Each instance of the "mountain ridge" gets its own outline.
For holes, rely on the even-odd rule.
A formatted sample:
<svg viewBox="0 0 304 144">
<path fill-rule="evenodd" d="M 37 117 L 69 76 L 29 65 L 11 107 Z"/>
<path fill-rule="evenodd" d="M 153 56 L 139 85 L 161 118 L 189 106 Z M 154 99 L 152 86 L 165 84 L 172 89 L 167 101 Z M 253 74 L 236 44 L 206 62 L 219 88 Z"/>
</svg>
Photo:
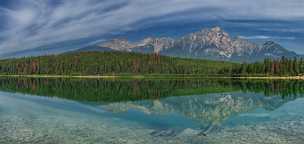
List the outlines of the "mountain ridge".
<svg viewBox="0 0 304 144">
<path fill-rule="evenodd" d="M 135 52 L 142 53 L 158 53 L 162 55 L 169 56 L 173 56 L 187 58 L 209 59 L 214 60 L 236 61 L 243 62 L 249 62 L 258 61 L 262 60 L 266 58 L 279 58 L 283 56 L 291 58 L 294 57 L 299 57 L 300 55 L 286 49 L 279 44 L 275 42 L 271 41 L 266 41 L 264 44 L 260 45 L 243 38 L 239 37 L 232 37 L 226 32 L 219 27 L 214 27 L 208 30 L 206 28 L 196 32 L 190 33 L 178 38 L 164 37 L 155 37 L 157 38 L 149 37 L 135 42 L 131 42 L 126 39 L 113 39 L 109 41 L 102 44 L 96 45 L 102 48 L 108 48 L 117 51 Z M 79 50 L 85 51 L 85 47 Z M 96 51 L 99 51 L 97 48 Z"/>
</svg>

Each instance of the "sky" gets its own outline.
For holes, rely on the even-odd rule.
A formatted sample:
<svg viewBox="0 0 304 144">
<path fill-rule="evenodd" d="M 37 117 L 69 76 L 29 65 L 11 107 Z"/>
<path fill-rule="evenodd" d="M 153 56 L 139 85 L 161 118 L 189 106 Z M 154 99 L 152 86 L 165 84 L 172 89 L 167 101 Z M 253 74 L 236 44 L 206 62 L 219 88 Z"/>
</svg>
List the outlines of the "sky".
<svg viewBox="0 0 304 144">
<path fill-rule="evenodd" d="M 101 42 L 106 41 L 112 38 L 120 37 L 136 40 L 149 36 L 165 36 L 176 37 L 205 28 L 209 28 L 215 26 L 220 26 L 234 37 L 238 36 L 261 43 L 268 40 L 272 40 L 277 42 L 289 49 L 298 53 L 304 54 L 304 20 L 304 0 L 0 0 L 0 55 L 12 52 L 28 50 L 34 49 L 40 47 L 50 48 L 55 47 L 63 50 L 67 50 L 66 44 L 68 43 L 70 48 L 74 48 Z"/>
</svg>

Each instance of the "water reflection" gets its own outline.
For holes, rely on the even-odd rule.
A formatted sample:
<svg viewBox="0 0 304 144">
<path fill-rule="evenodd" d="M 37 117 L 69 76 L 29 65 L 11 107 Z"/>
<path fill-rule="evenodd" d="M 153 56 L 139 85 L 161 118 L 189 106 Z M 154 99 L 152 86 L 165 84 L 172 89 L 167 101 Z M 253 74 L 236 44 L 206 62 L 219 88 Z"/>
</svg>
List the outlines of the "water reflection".
<svg viewBox="0 0 304 144">
<path fill-rule="evenodd" d="M 261 94 L 234 92 L 229 93 L 211 94 L 189 96 L 173 97 L 166 98 L 158 100 L 148 100 L 131 102 L 126 102 L 112 103 L 104 106 L 104 108 L 110 111 L 118 113 L 123 113 L 127 112 L 131 110 L 137 110 L 142 112 L 148 115 L 164 115 L 164 116 L 172 114 L 179 115 L 188 118 L 192 119 L 194 121 L 199 122 L 202 129 L 208 129 L 211 127 L 219 127 L 223 125 L 226 121 L 228 119 L 237 115 L 258 110 L 267 111 L 273 111 L 282 105 L 287 101 L 279 97 L 266 97 Z"/>
<path fill-rule="evenodd" d="M 0 78 L 0 90 L 6 92 L 0 92 L 0 143 L 82 143 L 156 143 L 160 144 L 175 143 L 224 143 L 228 141 L 232 143 L 301 143 L 304 132 L 304 99 L 302 98 L 304 90 L 304 81 L 289 81 L 275 80 L 275 81 L 211 79 L 191 80 L 92 80 L 70 79 L 44 79 L 22 78 Z"/>
<path fill-rule="evenodd" d="M 280 96 L 286 99 L 292 100 L 298 97 L 301 97 L 304 92 L 304 81 L 289 80 L 272 80 L 268 81 L 260 80 L 241 80 L 217 79 L 180 80 L 114 80 L 70 79 L 22 78 L 0 78 L 0 91 L 14 92 L 53 97 L 57 97 L 84 102 L 105 103 L 125 101 L 134 101 L 148 99 L 159 99 L 174 96 L 183 96 L 207 94 L 213 93 L 234 92 L 236 91 L 247 92 L 261 93 L 266 96 Z"/>
</svg>

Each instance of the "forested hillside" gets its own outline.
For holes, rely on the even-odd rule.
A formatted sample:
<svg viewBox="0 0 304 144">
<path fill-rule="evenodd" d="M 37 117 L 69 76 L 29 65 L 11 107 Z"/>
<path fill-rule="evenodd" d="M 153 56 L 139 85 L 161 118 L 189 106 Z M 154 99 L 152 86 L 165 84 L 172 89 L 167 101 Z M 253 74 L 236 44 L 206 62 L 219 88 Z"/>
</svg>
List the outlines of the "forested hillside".
<svg viewBox="0 0 304 144">
<path fill-rule="evenodd" d="M 131 74 L 194 74 L 209 75 L 218 74 L 223 69 L 231 69 L 232 66 L 238 65 L 238 64 L 227 62 L 221 62 L 205 60 L 184 59 L 180 58 L 161 56 L 157 54 L 142 54 L 122 52 L 77 52 L 73 53 L 67 53 L 59 55 L 44 56 L 4 60 L 0 61 L 0 74 L 15 74 L 22 75 L 37 74 L 60 75 L 108 75 Z"/>
</svg>

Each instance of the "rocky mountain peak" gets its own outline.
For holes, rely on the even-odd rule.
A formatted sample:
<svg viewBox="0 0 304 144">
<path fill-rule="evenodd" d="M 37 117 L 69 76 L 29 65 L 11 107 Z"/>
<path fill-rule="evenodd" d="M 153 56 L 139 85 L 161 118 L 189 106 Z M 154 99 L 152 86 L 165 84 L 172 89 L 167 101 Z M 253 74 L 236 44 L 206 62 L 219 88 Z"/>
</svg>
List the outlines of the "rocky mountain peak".
<svg viewBox="0 0 304 144">
<path fill-rule="evenodd" d="M 223 30 L 218 26 L 211 28 L 211 31 L 216 32 L 221 32 Z"/>
<path fill-rule="evenodd" d="M 281 45 L 275 42 L 271 41 L 266 41 L 263 45 L 262 47 L 266 50 L 283 49 L 284 49 Z"/>
<path fill-rule="evenodd" d="M 267 57 L 275 58 L 279 58 L 283 56 L 288 57 L 297 57 L 298 55 L 294 52 L 289 51 L 283 47 L 279 44 L 275 42 L 271 41 L 267 41 L 261 46 L 260 53 L 265 55 Z"/>
<path fill-rule="evenodd" d="M 112 48 L 110 49 L 121 51 L 131 51 L 132 48 L 136 47 L 135 45 L 131 44 L 128 40 L 124 39 L 114 39 L 110 41 L 99 46 L 103 47 Z"/>
<path fill-rule="evenodd" d="M 148 39 L 143 40 L 146 41 L 144 40 L 148 41 L 149 40 L 149 43 L 146 43 L 152 45 L 154 48 L 154 52 L 158 53 L 165 49 L 167 49 L 173 46 L 174 42 L 174 39 L 166 37 L 162 37 L 160 38 L 156 38 L 146 40 Z"/>
<path fill-rule="evenodd" d="M 198 42 L 201 44 L 201 48 L 199 49 L 203 49 L 206 51 L 214 53 L 218 53 L 220 55 L 224 57 L 230 57 L 233 53 L 234 52 L 231 41 L 232 41 L 232 38 L 230 38 L 229 34 L 224 31 L 219 27 L 218 26 L 210 29 L 203 29 L 202 31 L 190 34 L 190 41 L 194 42 Z"/>
<path fill-rule="evenodd" d="M 234 53 L 238 54 L 239 56 L 243 55 L 247 53 L 250 54 L 254 53 L 254 52 L 259 50 L 259 46 L 257 44 L 253 43 L 252 43 L 249 41 L 245 39 L 243 39 L 239 37 L 238 37 L 232 41 L 232 46 L 234 50 Z"/>
</svg>

